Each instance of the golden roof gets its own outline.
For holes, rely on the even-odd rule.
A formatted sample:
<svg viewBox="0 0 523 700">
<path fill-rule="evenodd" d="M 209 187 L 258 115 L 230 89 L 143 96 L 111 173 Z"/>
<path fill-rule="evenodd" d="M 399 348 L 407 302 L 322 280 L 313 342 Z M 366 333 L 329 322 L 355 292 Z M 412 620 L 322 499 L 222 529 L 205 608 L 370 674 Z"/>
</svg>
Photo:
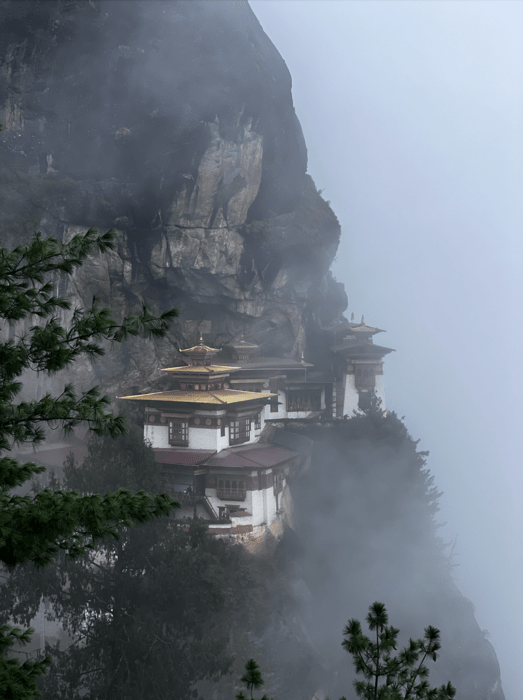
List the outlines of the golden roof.
<svg viewBox="0 0 523 700">
<path fill-rule="evenodd" d="M 224 390 L 204 391 L 187 391 L 177 390 L 151 393 L 149 394 L 125 396 L 117 398 L 125 400 L 154 401 L 178 403 L 197 403 L 223 405 L 238 403 L 269 398 L 278 394 L 243 391 L 239 390 L 223 389 Z"/>
<path fill-rule="evenodd" d="M 221 373 L 233 371 L 241 368 L 239 367 L 216 365 L 210 365 L 206 366 L 202 365 L 192 365 L 188 366 L 182 366 L 170 368 L 160 368 L 161 371 L 177 373 L 196 373 L 206 374 Z"/>
<path fill-rule="evenodd" d="M 202 340 L 198 345 L 185 349 L 180 349 L 180 352 L 185 353 L 195 353 L 193 352 L 202 353 L 211 353 L 216 354 L 214 353 L 220 352 L 221 349 L 213 348 L 209 346 L 204 345 Z"/>
</svg>

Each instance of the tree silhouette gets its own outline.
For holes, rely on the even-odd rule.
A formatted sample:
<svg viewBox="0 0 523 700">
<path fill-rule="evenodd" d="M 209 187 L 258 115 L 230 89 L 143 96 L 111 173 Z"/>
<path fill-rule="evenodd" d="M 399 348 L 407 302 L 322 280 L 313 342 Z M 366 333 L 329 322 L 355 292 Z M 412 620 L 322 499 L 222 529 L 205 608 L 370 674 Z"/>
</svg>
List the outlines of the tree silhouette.
<svg viewBox="0 0 523 700">
<path fill-rule="evenodd" d="M 344 630 L 343 648 L 352 655 L 356 673 L 362 674 L 365 680 L 355 680 L 354 685 L 357 695 L 365 700 L 402 700 L 408 698 L 414 700 L 450 700 L 456 693 L 455 688 L 449 683 L 438 688 L 430 688 L 427 678 L 430 673 L 424 663 L 428 657 L 436 661 L 440 647 L 440 631 L 430 625 L 425 629 L 423 639 L 409 640 L 409 645 L 396 654 L 398 629 L 388 625 L 388 616 L 384 603 L 376 602 L 370 606 L 366 619 L 370 631 L 375 633 L 373 639 L 363 634 L 360 622 L 354 619 L 349 620 Z"/>
</svg>

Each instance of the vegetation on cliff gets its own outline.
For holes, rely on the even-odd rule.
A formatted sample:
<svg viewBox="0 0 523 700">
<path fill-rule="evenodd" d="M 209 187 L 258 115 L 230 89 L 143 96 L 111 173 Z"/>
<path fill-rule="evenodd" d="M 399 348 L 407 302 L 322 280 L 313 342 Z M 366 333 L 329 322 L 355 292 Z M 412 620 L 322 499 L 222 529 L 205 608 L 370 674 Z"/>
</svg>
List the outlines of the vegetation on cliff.
<svg viewBox="0 0 523 700">
<path fill-rule="evenodd" d="M 339 629 L 341 619 L 360 618 L 370 599 L 385 601 L 403 635 L 412 636 L 428 620 L 441 631 L 442 653 L 431 676 L 438 685 L 451 679 L 460 698 L 503 700 L 499 667 L 494 650 L 475 619 L 472 603 L 463 596 L 453 580 L 454 561 L 439 533 L 438 512 L 439 493 L 427 464 L 428 452 L 419 450 L 418 442 L 411 437 L 403 421 L 393 412 L 384 412 L 376 402 L 365 411 L 347 420 L 287 427 L 294 430 L 304 430 L 315 442 L 312 465 L 307 475 L 294 485 L 293 493 L 298 521 L 296 526 L 306 550 L 303 560 L 303 578 L 310 592 L 310 626 L 314 629 L 318 646 L 339 672 L 328 692 L 331 697 L 342 695 L 352 680 L 332 630 Z"/>
<path fill-rule="evenodd" d="M 425 664 L 427 658 L 436 661 L 441 644 L 439 630 L 431 626 L 424 629 L 424 637 L 416 640 L 410 638 L 408 645 L 395 655 L 399 630 L 388 624 L 388 615 L 384 604 L 376 601 L 369 608 L 366 620 L 370 630 L 373 634 L 373 639 L 363 634 L 360 622 L 355 619 L 349 620 L 344 630 L 343 648 L 352 655 L 356 673 L 362 674 L 365 680 L 354 680 L 354 687 L 357 695 L 365 700 L 401 700 L 408 698 L 415 700 L 451 700 L 457 692 L 450 682 L 437 688 L 431 688 L 428 681 L 429 670 Z"/>
<path fill-rule="evenodd" d="M 64 632 L 61 641 L 47 646 L 47 652 L 53 661 L 50 671 L 39 683 L 43 698 L 50 700 L 73 700 L 81 698 L 140 700 L 147 697 L 170 698 L 189 698 L 193 696 L 194 684 L 204 678 L 216 680 L 230 669 L 232 659 L 229 644 L 231 630 L 241 624 L 255 627 L 264 606 L 265 583 L 259 563 L 242 548 L 209 536 L 204 523 L 170 518 L 158 519 L 141 527 L 122 528 L 118 539 L 106 538 L 74 561 L 62 555 L 38 574 L 31 565 L 17 570 L 1 591 L 4 604 L 11 604 L 17 618 L 29 619 L 37 610 L 43 595 L 52 617 L 57 618 Z M 70 457 L 65 468 L 64 487 L 85 494 L 102 494 L 119 486 L 160 494 L 163 483 L 152 449 L 144 444 L 140 430 L 132 429 L 130 433 L 117 439 L 93 437 L 89 444 L 89 454 L 82 465 Z"/>
<path fill-rule="evenodd" d="M 76 236 L 68 244 L 36 235 L 30 243 L 13 249 L 0 248 L 0 317 L 4 323 L 4 338 L 0 343 L 0 451 L 7 452 L 15 445 L 26 442 L 35 444 L 45 439 L 45 426 L 60 427 L 66 432 L 86 422 L 96 434 L 115 437 L 125 432 L 122 418 L 106 411 L 110 401 L 95 388 L 78 393 L 72 384 L 66 384 L 59 395 L 48 394 L 31 401 L 20 401 L 23 374 L 26 370 L 53 374 L 70 366 L 80 357 L 95 358 L 103 355 L 103 341 L 120 342 L 130 335 L 163 336 L 177 312 L 172 309 L 155 318 L 144 306 L 140 315 L 128 316 L 118 323 L 109 310 L 94 302 L 89 309 L 74 309 L 67 324 L 58 317 L 61 312 L 71 311 L 71 302 L 56 293 L 56 283 L 60 275 L 73 273 L 93 250 L 105 253 L 114 246 L 112 231 L 100 236 L 92 229 L 82 236 Z M 165 494 L 151 496 L 142 491 L 134 495 L 126 488 L 104 495 L 80 495 L 75 491 L 44 489 L 32 496 L 12 492 L 44 469 L 32 463 L 19 464 L 15 459 L 4 455 L 0 459 L 0 562 L 10 569 L 30 562 L 37 567 L 47 566 L 60 550 L 72 559 L 97 548 L 97 542 L 110 535 L 117 538 L 120 526 L 146 522 L 170 512 L 177 502 Z M 0 634 L 0 696 L 20 700 L 32 697 L 36 691 L 36 677 L 44 672 L 48 659 L 21 663 L 6 656 L 11 647 L 30 642 L 30 630 L 23 631 L 9 624 L 9 607 L 4 607 Z M 15 324 L 36 318 L 37 322 L 25 333 L 15 334 Z"/>
</svg>

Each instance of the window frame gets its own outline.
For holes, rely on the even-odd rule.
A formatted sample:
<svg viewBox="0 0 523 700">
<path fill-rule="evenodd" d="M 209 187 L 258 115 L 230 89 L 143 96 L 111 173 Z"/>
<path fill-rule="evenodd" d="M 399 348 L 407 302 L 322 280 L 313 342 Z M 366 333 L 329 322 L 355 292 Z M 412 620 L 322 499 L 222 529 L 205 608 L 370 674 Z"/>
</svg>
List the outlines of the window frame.
<svg viewBox="0 0 523 700">
<path fill-rule="evenodd" d="M 250 441 L 251 435 L 251 416 L 243 417 L 238 416 L 229 420 L 229 444 L 231 445 L 242 444 Z"/>
<path fill-rule="evenodd" d="M 188 418 L 174 417 L 168 417 L 168 439 L 169 445 L 176 446 L 189 446 L 189 422 Z M 175 424 L 179 424 L 179 428 L 175 429 Z"/>
</svg>

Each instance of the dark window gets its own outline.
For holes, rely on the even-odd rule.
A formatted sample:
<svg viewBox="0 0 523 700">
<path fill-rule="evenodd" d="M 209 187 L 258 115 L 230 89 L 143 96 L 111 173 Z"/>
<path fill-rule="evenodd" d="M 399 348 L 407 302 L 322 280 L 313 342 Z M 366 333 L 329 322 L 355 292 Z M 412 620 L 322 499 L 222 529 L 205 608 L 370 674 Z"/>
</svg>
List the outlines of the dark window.
<svg viewBox="0 0 523 700">
<path fill-rule="evenodd" d="M 186 446 L 188 445 L 188 421 L 185 419 L 176 419 L 169 419 L 169 442 L 171 445 Z"/>
<path fill-rule="evenodd" d="M 308 411 L 321 411 L 321 390 L 289 390 L 286 392 L 287 396 L 287 412 Z"/>
<path fill-rule="evenodd" d="M 361 390 L 370 391 L 374 391 L 375 385 L 375 366 L 369 366 L 371 367 L 359 368 L 357 369 L 355 385 L 357 389 Z"/>
<path fill-rule="evenodd" d="M 271 397 L 270 402 L 270 411 L 271 413 L 276 412 L 278 412 L 278 396 L 274 396 L 276 397 Z"/>
<path fill-rule="evenodd" d="M 223 500 L 229 500 L 244 501 L 246 497 L 245 483 L 242 481 L 238 481 L 235 479 L 227 479 L 223 480 L 218 481 L 217 497 Z"/>
<path fill-rule="evenodd" d="M 230 430 L 229 441 L 231 445 L 245 442 L 250 439 L 250 418 L 238 418 L 240 419 L 230 421 Z"/>
<path fill-rule="evenodd" d="M 282 473 L 278 473 L 273 475 L 273 484 L 275 495 L 283 490 L 283 483 L 284 477 Z"/>
</svg>

